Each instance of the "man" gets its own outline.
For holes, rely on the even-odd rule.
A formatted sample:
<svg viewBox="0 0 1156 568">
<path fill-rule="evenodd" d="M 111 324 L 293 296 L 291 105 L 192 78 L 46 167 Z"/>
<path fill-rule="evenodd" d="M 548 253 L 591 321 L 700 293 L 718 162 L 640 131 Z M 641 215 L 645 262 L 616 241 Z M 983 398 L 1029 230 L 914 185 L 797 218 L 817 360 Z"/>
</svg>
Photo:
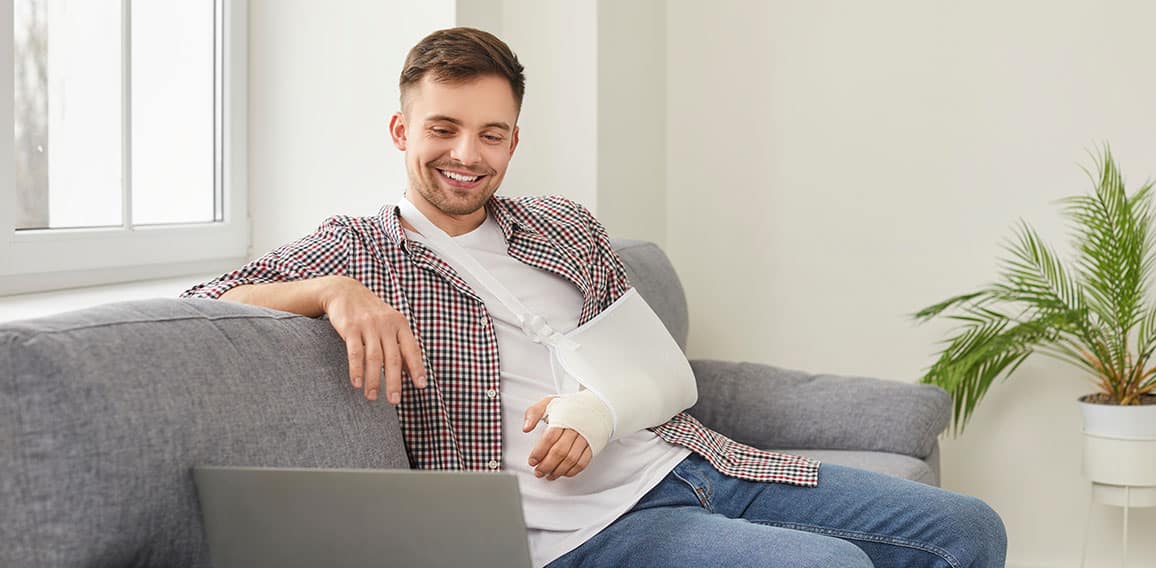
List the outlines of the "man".
<svg viewBox="0 0 1156 568">
<path fill-rule="evenodd" d="M 538 566 L 971 566 L 987 568 L 1003 565 L 1007 538 L 1000 518 L 979 500 L 913 482 L 757 449 L 729 440 L 676 409 L 667 421 L 610 439 L 596 428 L 541 423 L 553 399 L 569 400 L 554 383 L 549 350 L 529 337 L 495 292 L 468 269 L 475 262 L 558 332 L 565 333 L 593 319 L 631 287 L 603 228 L 583 207 L 561 197 L 504 198 L 495 195 L 519 142 L 518 120 L 524 89 L 523 67 L 500 39 L 476 29 L 457 28 L 432 33 L 411 50 L 401 75 L 401 110 L 391 118 L 390 129 L 395 146 L 405 153 L 408 181 L 402 206 L 385 206 L 376 217 L 330 217 L 316 232 L 184 294 L 260 305 L 311 316 L 326 314 L 348 347 L 350 381 L 370 402 L 383 397 L 396 406 L 411 464 L 422 469 L 509 470 L 518 476 L 534 562 Z M 443 231 L 471 258 L 438 254 L 433 232 Z M 597 424 L 598 402 L 577 414 Z"/>
</svg>

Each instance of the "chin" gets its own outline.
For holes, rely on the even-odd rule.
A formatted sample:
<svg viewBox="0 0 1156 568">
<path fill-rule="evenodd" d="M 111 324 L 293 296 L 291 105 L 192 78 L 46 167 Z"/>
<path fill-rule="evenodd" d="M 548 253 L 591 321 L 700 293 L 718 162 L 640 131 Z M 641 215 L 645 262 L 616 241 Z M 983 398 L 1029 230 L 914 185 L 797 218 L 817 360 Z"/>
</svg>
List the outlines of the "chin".
<svg viewBox="0 0 1156 568">
<path fill-rule="evenodd" d="M 495 191 L 485 190 L 476 190 L 464 194 L 451 188 L 439 187 L 434 191 L 423 195 L 423 197 L 438 209 L 445 213 L 453 215 L 469 215 L 483 208 Z"/>
</svg>

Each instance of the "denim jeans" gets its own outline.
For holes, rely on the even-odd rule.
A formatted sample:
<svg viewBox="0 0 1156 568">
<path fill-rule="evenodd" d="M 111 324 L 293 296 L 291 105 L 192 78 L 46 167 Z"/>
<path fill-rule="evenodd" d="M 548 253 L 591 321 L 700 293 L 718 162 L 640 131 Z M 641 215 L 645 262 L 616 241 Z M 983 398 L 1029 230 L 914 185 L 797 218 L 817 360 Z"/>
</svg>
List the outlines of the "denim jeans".
<svg viewBox="0 0 1156 568">
<path fill-rule="evenodd" d="M 550 563 L 547 567 L 773 567 L 778 568 L 905 567 L 998 568 L 1005 565 L 1006 533 L 1000 517 L 981 500 L 912 481 L 843 466 L 822 464 L 818 488 L 747 481 L 722 475 L 702 457 L 692 453 L 624 515 L 577 548 Z"/>
</svg>

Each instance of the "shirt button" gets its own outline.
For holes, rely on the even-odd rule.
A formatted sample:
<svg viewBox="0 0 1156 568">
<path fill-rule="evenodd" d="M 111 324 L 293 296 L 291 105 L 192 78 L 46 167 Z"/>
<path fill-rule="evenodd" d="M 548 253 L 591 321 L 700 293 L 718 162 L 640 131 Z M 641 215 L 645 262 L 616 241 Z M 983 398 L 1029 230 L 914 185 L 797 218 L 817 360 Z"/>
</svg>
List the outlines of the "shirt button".
<svg viewBox="0 0 1156 568">
<path fill-rule="evenodd" d="M 489 469 L 494 470 L 498 469 L 500 464 L 497 460 L 490 460 L 487 465 L 488 465 Z"/>
<path fill-rule="evenodd" d="M 497 391 L 494 389 L 490 389 L 486 391 L 486 396 L 491 399 L 494 399 L 497 395 Z"/>
</svg>

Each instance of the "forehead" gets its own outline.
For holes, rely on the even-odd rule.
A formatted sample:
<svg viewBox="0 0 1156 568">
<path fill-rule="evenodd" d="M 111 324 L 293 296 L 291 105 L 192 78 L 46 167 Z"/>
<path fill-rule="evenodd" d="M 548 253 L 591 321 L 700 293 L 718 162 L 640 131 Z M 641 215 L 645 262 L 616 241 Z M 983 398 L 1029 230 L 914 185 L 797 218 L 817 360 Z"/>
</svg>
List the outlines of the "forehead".
<svg viewBox="0 0 1156 568">
<path fill-rule="evenodd" d="M 450 117 L 466 125 L 474 124 L 479 125 L 498 122 L 504 122 L 511 125 L 516 122 L 518 111 L 513 91 L 506 79 L 495 75 L 487 75 L 464 82 L 437 82 L 428 74 L 413 89 L 409 96 L 409 111 L 411 118 L 424 121 L 431 117 Z"/>
</svg>

